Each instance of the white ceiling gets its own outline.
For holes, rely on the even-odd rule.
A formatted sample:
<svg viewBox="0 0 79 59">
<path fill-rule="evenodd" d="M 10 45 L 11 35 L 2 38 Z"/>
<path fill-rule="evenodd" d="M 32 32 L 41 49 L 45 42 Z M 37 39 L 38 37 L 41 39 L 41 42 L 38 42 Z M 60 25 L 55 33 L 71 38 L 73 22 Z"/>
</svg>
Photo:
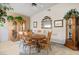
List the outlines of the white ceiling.
<svg viewBox="0 0 79 59">
<path fill-rule="evenodd" d="M 20 13 L 24 15 L 31 16 L 41 11 L 43 11 L 43 10 L 55 5 L 57 4 L 55 3 L 37 3 L 37 4 L 36 8 L 34 5 L 33 7 L 31 3 L 10 3 L 11 7 L 14 8 L 14 12 Z"/>
</svg>

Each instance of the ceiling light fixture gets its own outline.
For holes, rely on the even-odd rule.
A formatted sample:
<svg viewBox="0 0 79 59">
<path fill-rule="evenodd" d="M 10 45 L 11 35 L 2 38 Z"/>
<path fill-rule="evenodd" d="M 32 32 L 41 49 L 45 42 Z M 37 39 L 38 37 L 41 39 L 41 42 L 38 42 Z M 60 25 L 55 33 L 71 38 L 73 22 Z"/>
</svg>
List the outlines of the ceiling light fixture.
<svg viewBox="0 0 79 59">
<path fill-rule="evenodd" d="M 35 3 L 31 3 L 33 4 L 31 5 L 36 7 L 38 5 Z"/>
</svg>

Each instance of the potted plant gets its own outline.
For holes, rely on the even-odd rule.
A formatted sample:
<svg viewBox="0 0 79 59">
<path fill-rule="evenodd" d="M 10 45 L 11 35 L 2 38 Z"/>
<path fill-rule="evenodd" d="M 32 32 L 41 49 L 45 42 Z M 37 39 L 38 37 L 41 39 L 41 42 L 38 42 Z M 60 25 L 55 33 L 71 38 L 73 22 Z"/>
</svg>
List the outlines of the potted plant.
<svg viewBox="0 0 79 59">
<path fill-rule="evenodd" d="M 0 6 L 0 22 L 1 24 L 0 25 L 2 26 L 4 22 L 5 24 L 5 17 L 7 17 L 7 11 L 12 10 L 14 9 L 10 7 L 9 4 L 1 3 Z"/>
<path fill-rule="evenodd" d="M 13 21 L 14 17 L 12 16 L 7 16 L 7 20 L 9 21 Z"/>
<path fill-rule="evenodd" d="M 18 16 L 14 17 L 10 15 L 11 16 L 7 16 L 7 20 L 9 21 L 13 21 L 14 20 L 20 23 L 21 25 L 23 21 L 24 21 L 22 17 L 23 16 Z"/>
<path fill-rule="evenodd" d="M 22 16 L 17 16 L 15 17 L 16 21 L 18 21 L 21 25 L 23 22 L 24 21 Z"/>
<path fill-rule="evenodd" d="M 4 23 L 0 21 L 0 27 L 1 27 L 5 26 L 2 24 Z"/>
<path fill-rule="evenodd" d="M 75 9 L 72 9 L 68 11 L 64 17 L 64 19 L 68 20 L 69 18 L 74 17 L 78 17 L 79 16 L 79 12 Z"/>
</svg>

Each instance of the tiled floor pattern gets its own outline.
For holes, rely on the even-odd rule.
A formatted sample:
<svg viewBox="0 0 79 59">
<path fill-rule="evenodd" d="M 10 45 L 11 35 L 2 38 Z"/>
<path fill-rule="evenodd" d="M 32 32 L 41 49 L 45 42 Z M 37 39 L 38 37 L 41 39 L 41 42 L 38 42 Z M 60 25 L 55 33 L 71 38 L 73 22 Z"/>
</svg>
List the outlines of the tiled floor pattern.
<svg viewBox="0 0 79 59">
<path fill-rule="evenodd" d="M 17 42 L 14 42 L 8 41 L 6 42 L 0 42 L 0 55 L 20 55 L 18 54 L 23 55 L 29 55 L 29 48 L 26 48 L 26 50 L 22 49 L 24 47 L 21 47 L 23 46 L 19 47 Z M 68 48 L 63 45 L 55 43 L 52 43 L 52 52 L 50 49 L 48 55 L 75 55 L 79 54 L 79 51 L 73 51 L 73 50 Z M 30 54 L 35 55 L 47 55 L 47 54 L 46 50 L 41 50 L 40 54 L 39 52 L 38 54 L 35 49 L 32 49 L 32 53 Z M 25 51 L 26 51 L 26 52 L 25 53 Z"/>
</svg>

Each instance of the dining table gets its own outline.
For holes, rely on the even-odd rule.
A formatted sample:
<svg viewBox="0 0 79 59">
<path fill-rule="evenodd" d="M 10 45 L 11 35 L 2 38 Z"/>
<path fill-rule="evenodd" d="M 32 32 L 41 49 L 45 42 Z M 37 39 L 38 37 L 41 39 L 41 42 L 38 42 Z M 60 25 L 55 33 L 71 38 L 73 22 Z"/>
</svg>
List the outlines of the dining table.
<svg viewBox="0 0 79 59">
<path fill-rule="evenodd" d="M 34 34 L 31 36 L 32 40 L 34 40 L 36 43 L 37 52 L 40 52 L 41 46 L 40 42 L 44 39 L 46 38 L 46 36 L 42 34 Z"/>
</svg>

